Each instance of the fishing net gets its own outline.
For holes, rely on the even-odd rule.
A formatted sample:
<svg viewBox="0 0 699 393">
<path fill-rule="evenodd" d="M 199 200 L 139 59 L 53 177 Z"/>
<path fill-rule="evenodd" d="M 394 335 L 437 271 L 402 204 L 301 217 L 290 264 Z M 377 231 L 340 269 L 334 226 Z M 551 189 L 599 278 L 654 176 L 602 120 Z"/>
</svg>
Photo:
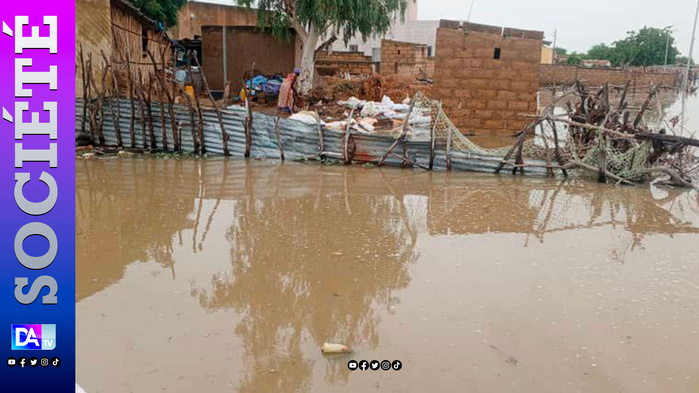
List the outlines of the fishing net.
<svg viewBox="0 0 699 393">
<path fill-rule="evenodd" d="M 592 143 L 583 143 L 577 138 L 568 136 L 568 127 L 557 130 L 559 137 L 559 154 L 563 162 L 574 160 L 596 168 L 601 159 L 605 160 L 607 171 L 627 180 L 635 181 L 641 179 L 645 174 L 642 170 L 647 168 L 647 163 L 652 151 L 652 143 L 625 139 L 620 141 L 604 137 L 598 134 Z M 468 154 L 504 158 L 513 147 L 509 146 L 498 148 L 486 148 L 478 145 L 462 134 L 445 113 L 440 102 L 426 97 L 418 92 L 415 97 L 415 106 L 424 114 L 434 114 L 431 125 L 436 138 L 449 141 L 453 150 Z M 529 138 L 524 141 L 522 147 L 522 158 L 526 160 L 536 160 L 548 163 L 556 162 L 555 142 L 552 129 L 550 124 L 542 123 L 538 126 L 534 126 Z"/>
</svg>

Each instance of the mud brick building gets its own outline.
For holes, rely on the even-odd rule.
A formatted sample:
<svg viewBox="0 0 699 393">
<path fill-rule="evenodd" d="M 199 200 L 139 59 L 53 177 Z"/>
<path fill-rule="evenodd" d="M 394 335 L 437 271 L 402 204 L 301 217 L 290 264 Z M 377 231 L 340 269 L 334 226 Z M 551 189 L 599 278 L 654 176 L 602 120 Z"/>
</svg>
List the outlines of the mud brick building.
<svg viewBox="0 0 699 393">
<path fill-rule="evenodd" d="M 375 71 L 375 65 L 370 56 L 365 56 L 362 52 L 348 51 L 336 51 L 332 52 L 321 52 L 317 54 L 315 63 L 317 72 L 322 75 L 335 75 L 339 73 L 360 74 L 370 74 Z"/>
<path fill-rule="evenodd" d="M 464 22 L 441 20 L 436 37 L 436 53 L 433 95 L 442 101 L 445 111 L 462 133 L 498 137 L 509 136 L 525 127 L 531 121 L 522 115 L 534 115 L 537 110 L 537 94 L 539 86 L 540 65 L 544 32 L 497 27 Z"/>
<path fill-rule="evenodd" d="M 584 68 L 571 65 L 554 64 L 550 65 L 542 65 L 540 81 L 542 86 L 553 86 L 572 85 L 577 79 L 589 86 L 599 87 L 607 83 L 614 85 L 624 85 L 628 82 L 634 87 L 648 86 L 650 84 L 661 84 L 666 87 L 676 87 L 680 80 L 681 73 L 668 71 L 664 72 L 645 70 L 641 68 L 637 68 L 625 70 L 617 69 L 591 68 Z"/>
<path fill-rule="evenodd" d="M 92 61 L 92 69 L 97 87 L 101 89 L 102 74 L 104 67 L 103 54 L 111 63 L 113 68 L 125 75 L 127 57 L 132 75 L 136 76 L 140 72 L 145 78 L 153 69 L 151 61 L 147 55 L 148 50 L 152 53 L 159 64 L 165 59 L 166 63 L 171 62 L 173 49 L 166 33 L 162 32 L 157 22 L 149 18 L 141 12 L 126 0 L 76 0 L 76 94 L 79 98 L 83 96 L 83 70 L 80 56 L 81 48 L 85 62 L 91 57 Z M 120 84 L 126 82 L 120 80 Z"/>
<path fill-rule="evenodd" d="M 390 40 L 381 40 L 381 72 L 383 76 L 394 75 L 400 75 L 410 77 L 414 77 L 420 74 L 421 70 L 428 75 L 433 75 L 434 69 L 434 60 L 432 57 L 431 49 L 428 45 Z"/>
</svg>

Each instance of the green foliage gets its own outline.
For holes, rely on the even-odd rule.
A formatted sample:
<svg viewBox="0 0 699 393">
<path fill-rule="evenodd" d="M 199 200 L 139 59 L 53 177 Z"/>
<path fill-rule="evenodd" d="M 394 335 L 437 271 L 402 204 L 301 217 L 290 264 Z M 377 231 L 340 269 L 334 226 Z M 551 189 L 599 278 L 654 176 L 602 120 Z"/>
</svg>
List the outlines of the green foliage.
<svg viewBox="0 0 699 393">
<path fill-rule="evenodd" d="M 686 65 L 688 60 L 688 57 L 686 56 L 678 56 L 676 59 L 674 64 L 681 65 Z M 692 65 L 696 64 L 695 63 L 692 58 L 691 65 Z"/>
<path fill-rule="evenodd" d="M 131 0 L 132 4 L 152 19 L 162 23 L 166 27 L 176 26 L 177 22 L 177 16 L 179 9 L 183 7 L 186 4 L 187 0 Z"/>
<path fill-rule="evenodd" d="M 403 20 L 408 0 L 236 0 L 239 4 L 249 7 L 257 7 L 258 25 L 261 29 L 269 31 L 279 38 L 289 39 L 293 18 L 306 29 L 313 26 L 323 33 L 332 33 L 347 42 L 358 33 L 365 40 L 369 37 L 383 34 L 389 31 L 393 19 L 398 16 Z"/>
<path fill-rule="evenodd" d="M 567 60 L 567 64 L 574 65 L 580 65 L 582 61 L 588 57 L 584 54 L 579 54 L 574 52 L 569 55 L 569 56 Z"/>
<path fill-rule="evenodd" d="M 559 55 L 566 55 L 567 53 L 567 49 L 563 48 L 555 48 L 555 53 L 557 53 Z"/>
<path fill-rule="evenodd" d="M 668 64 L 675 64 L 678 56 L 679 52 L 675 45 L 675 39 L 672 35 L 671 30 L 648 27 L 645 27 L 637 32 L 633 31 L 629 32 L 626 38 L 615 42 L 610 46 L 603 44 L 599 44 L 592 47 L 588 52 L 588 58 L 604 60 L 610 60 L 614 66 L 642 66 L 661 65 L 665 64 L 666 47 L 667 51 Z"/>
<path fill-rule="evenodd" d="M 597 44 L 592 47 L 587 53 L 587 57 L 591 59 L 607 60 L 611 60 L 613 56 L 614 50 L 613 48 L 604 44 Z"/>
</svg>

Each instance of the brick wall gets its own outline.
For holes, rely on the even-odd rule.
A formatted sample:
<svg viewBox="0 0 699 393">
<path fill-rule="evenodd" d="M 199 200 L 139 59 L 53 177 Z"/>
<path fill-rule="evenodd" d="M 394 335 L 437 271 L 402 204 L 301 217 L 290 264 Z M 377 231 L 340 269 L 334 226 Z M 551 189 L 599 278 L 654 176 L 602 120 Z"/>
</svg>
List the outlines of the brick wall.
<svg viewBox="0 0 699 393">
<path fill-rule="evenodd" d="M 624 70 L 612 69 L 595 69 L 585 68 L 569 65 L 556 64 L 554 65 L 541 65 L 541 75 L 540 80 L 542 86 L 563 85 L 571 85 L 577 80 L 583 81 L 590 86 L 601 86 L 606 83 L 614 85 L 624 85 L 628 82 L 631 82 L 632 86 L 645 86 L 649 84 L 656 84 L 661 83 L 665 86 L 671 87 L 675 87 L 679 79 L 677 74 L 673 73 L 649 72 L 639 69 Z"/>
<path fill-rule="evenodd" d="M 101 69 L 102 59 L 101 54 L 102 50 L 109 59 L 112 53 L 111 22 L 110 0 L 76 0 L 76 49 L 75 58 L 77 67 L 75 84 L 76 90 L 76 94 L 79 98 L 83 96 L 83 90 L 82 70 L 80 58 L 80 48 L 82 47 L 85 60 L 91 52 L 93 60 L 95 73 L 95 81 L 101 89 L 101 74 L 96 70 Z"/>
<path fill-rule="evenodd" d="M 322 75 L 334 75 L 339 73 L 362 74 L 371 74 L 374 70 L 374 64 L 370 56 L 366 56 L 361 52 L 321 52 L 316 57 L 316 70 Z"/>
<path fill-rule="evenodd" d="M 531 121 L 521 115 L 536 113 L 537 107 L 536 97 L 538 89 L 543 33 L 489 26 L 447 21 L 443 21 L 437 31 L 433 95 L 442 101 L 445 111 L 462 133 L 490 136 L 508 136 L 524 128 Z M 500 49 L 500 59 L 494 59 L 496 47 Z"/>
<path fill-rule="evenodd" d="M 423 44 L 419 44 L 389 40 L 382 40 L 381 45 L 381 71 L 382 75 L 398 75 L 412 77 L 418 76 L 421 70 L 425 71 L 429 75 L 433 75 L 434 67 L 434 63 L 432 59 L 428 57 L 428 46 Z"/>
</svg>

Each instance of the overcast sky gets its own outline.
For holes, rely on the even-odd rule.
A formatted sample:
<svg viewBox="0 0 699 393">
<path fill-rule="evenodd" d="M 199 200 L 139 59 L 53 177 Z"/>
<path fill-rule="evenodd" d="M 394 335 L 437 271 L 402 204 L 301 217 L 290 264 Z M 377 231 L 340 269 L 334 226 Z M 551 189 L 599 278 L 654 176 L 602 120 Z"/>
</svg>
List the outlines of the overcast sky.
<svg viewBox="0 0 699 393">
<path fill-rule="evenodd" d="M 558 29 L 558 46 L 572 51 L 585 52 L 594 44 L 603 42 L 608 44 L 625 36 L 627 31 L 641 29 L 644 25 L 661 28 L 670 25 L 674 25 L 678 48 L 683 55 L 688 54 L 697 0 L 586 0 L 582 1 L 560 0 L 475 0 L 471 17 L 472 22 L 498 25 L 544 31 L 548 40 L 553 40 L 554 29 Z M 424 20 L 445 19 L 466 20 L 471 0 L 418 0 L 418 19 Z M 695 43 L 694 59 L 699 62 L 699 43 Z"/>
</svg>

